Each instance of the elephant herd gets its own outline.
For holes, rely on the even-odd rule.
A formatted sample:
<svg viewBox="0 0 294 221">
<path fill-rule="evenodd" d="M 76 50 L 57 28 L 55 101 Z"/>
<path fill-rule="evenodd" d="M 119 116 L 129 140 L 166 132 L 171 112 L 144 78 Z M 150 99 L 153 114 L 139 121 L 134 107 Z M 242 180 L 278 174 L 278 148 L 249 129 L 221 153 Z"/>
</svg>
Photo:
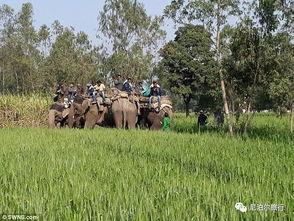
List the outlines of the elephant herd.
<svg viewBox="0 0 294 221">
<path fill-rule="evenodd" d="M 83 95 L 75 97 L 73 101 L 68 108 L 63 99 L 58 100 L 50 107 L 48 121 L 50 128 L 60 127 L 79 128 L 93 129 L 95 126 L 114 127 L 121 129 L 132 129 L 145 127 L 154 130 L 160 130 L 162 127 L 161 122 L 164 117 L 165 113 L 168 113 L 170 118 L 173 118 L 172 105 L 168 97 L 163 97 L 161 106 L 156 112 L 155 108 L 149 108 L 147 104 L 150 98 L 146 97 L 137 97 L 133 95 L 129 95 L 125 92 L 117 91 L 108 97 L 104 103 L 101 97 L 97 97 L 97 103 L 91 102 L 90 98 Z"/>
</svg>

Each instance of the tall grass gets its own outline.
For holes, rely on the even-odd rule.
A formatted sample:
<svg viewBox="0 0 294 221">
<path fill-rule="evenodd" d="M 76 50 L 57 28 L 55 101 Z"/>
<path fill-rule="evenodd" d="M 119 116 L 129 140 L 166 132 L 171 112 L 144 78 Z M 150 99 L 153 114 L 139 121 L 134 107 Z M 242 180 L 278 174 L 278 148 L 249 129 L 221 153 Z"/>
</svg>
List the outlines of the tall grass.
<svg viewBox="0 0 294 221">
<path fill-rule="evenodd" d="M 17 126 L 36 127 L 43 126 L 47 125 L 48 111 L 49 106 L 52 102 L 51 98 L 38 95 L 34 94 L 29 96 L 20 96 L 10 95 L 0 96 L 0 127 L 6 127 Z"/>
<path fill-rule="evenodd" d="M 291 220 L 294 215 L 293 186 L 293 152 L 294 140 L 287 128 L 287 118 L 281 120 L 271 115 L 258 115 L 254 118 L 247 137 L 230 137 L 223 128 L 216 128 L 211 117 L 206 128 L 197 129 L 195 116 L 186 118 L 181 114 L 176 114 L 173 123 L 173 132 L 169 133 L 145 131 L 141 130 L 127 131 L 100 128 L 93 130 L 52 130 L 44 128 L 17 128 L 12 126 L 45 126 L 47 119 L 47 112 L 51 101 L 38 96 L 28 98 L 11 96 L 0 97 L 1 126 L 9 128 L 0 130 L 0 159 L 0 214 L 36 214 L 43 220 Z M 234 208 L 235 202 L 241 202 L 249 208 L 250 204 L 285 204 L 284 211 L 249 211 L 243 214 Z"/>
<path fill-rule="evenodd" d="M 1 156 L 0 185 L 0 214 L 37 214 L 44 220 L 290 220 L 293 215 L 293 148 L 294 144 L 293 140 L 250 139 L 235 138 L 209 131 L 202 133 L 167 133 L 135 130 L 127 131 L 100 128 L 93 130 L 65 130 L 7 128 L 0 131 L 1 144 L 0 151 Z M 252 204 L 285 204 L 284 211 L 249 211 L 243 214 L 234 208 L 235 202 L 241 202 L 248 207 Z M 177 127 L 184 122 L 190 128 L 192 123 L 178 116 L 173 126 Z M 266 124 L 264 120 L 271 121 L 272 117 L 256 120 L 258 125 Z M 280 126 L 275 130 L 283 130 Z"/>
</svg>

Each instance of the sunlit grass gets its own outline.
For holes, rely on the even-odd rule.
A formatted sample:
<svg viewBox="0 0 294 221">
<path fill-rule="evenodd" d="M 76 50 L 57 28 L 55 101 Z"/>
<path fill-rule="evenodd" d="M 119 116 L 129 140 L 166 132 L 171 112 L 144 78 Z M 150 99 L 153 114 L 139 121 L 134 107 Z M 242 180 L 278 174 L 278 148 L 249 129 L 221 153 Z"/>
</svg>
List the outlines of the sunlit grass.
<svg viewBox="0 0 294 221">
<path fill-rule="evenodd" d="M 289 218 L 293 215 L 293 166 L 293 143 L 276 142 L 257 140 L 242 140 L 238 138 L 231 138 L 210 133 L 200 134 L 183 134 L 141 131 L 125 131 L 109 129 L 83 130 L 20 129 L 14 128 L 1 130 L 0 135 L 2 143 L 0 151 L 1 155 L 0 194 L 1 214 L 39 214 L 46 220 L 177 220 L 236 220 L 246 217 L 250 220 Z M 250 212 L 243 214 L 235 210 L 234 204 L 239 201 L 248 206 L 252 204 L 285 204 L 285 212 Z"/>
<path fill-rule="evenodd" d="M 126 131 L 113 129 L 77 130 L 64 129 L 28 128 L 28 126 L 44 126 L 47 119 L 39 119 L 46 113 L 51 102 L 50 99 L 43 101 L 39 96 L 29 100 L 21 98 L 8 97 L 0 99 L 0 109 L 19 111 L 21 122 L 32 121 L 21 124 L 10 123 L 10 127 L 0 130 L 0 152 L 1 156 L 0 165 L 0 214 L 37 214 L 44 220 L 290 220 L 293 215 L 293 152 L 294 140 L 287 127 L 288 118 L 279 119 L 271 114 L 257 114 L 246 137 L 241 136 L 231 137 L 221 129 L 216 128 L 210 116 L 208 126 L 199 130 L 196 126 L 196 117 L 193 115 L 186 119 L 183 114 L 176 114 L 173 123 L 173 132 L 169 133 L 136 130 Z M 250 204 L 285 204 L 284 211 L 249 211 L 244 214 L 234 209 L 235 202 L 241 202 L 249 208 Z M 31 110 L 35 110 L 38 114 L 31 116 Z M 14 126 L 26 126 L 26 128 L 18 128 Z M 39 103 L 35 107 L 28 105 Z"/>
</svg>

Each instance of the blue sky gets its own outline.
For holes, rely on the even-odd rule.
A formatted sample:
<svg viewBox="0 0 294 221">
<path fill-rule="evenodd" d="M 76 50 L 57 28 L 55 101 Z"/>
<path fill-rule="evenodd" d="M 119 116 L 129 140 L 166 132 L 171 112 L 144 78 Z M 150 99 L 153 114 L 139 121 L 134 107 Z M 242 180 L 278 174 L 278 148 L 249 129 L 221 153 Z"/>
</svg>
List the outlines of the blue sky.
<svg viewBox="0 0 294 221">
<path fill-rule="evenodd" d="M 85 31 L 89 36 L 93 43 L 97 43 L 96 35 L 98 27 L 98 23 L 97 19 L 98 13 L 102 8 L 104 4 L 104 0 L 0 0 L 0 4 L 6 4 L 18 11 L 20 10 L 22 4 L 28 2 L 32 3 L 34 10 L 34 23 L 38 28 L 43 24 L 50 26 L 54 20 L 59 20 L 63 26 L 72 26 L 78 31 Z M 158 15 L 162 14 L 163 10 L 170 2 L 170 0 L 140 0 L 140 2 L 143 2 L 147 11 L 148 15 Z M 167 36 L 167 40 L 171 40 L 175 31 L 172 24 L 166 24 L 165 28 L 168 34 Z"/>
</svg>

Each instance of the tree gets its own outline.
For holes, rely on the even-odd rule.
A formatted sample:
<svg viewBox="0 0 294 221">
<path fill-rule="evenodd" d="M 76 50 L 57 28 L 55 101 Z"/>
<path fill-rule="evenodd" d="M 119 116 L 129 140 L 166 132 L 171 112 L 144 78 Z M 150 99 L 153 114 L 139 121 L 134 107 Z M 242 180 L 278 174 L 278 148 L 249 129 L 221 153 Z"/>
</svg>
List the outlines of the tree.
<svg viewBox="0 0 294 221">
<path fill-rule="evenodd" d="M 8 42 L 8 41 L 10 37 L 14 32 L 15 27 L 14 26 L 14 12 L 12 8 L 11 8 L 7 5 L 2 5 L 0 8 L 0 59 L 1 61 L 0 66 L 2 85 L 1 83 L 2 90 L 1 90 L 3 95 L 7 86 L 6 83 L 9 80 L 7 75 L 8 75 L 9 70 L 8 69 L 9 56 L 10 52 L 9 53 L 10 48 Z"/>
<path fill-rule="evenodd" d="M 168 84 L 172 92 L 182 97 L 185 104 L 186 116 L 189 116 L 189 106 L 190 102 L 193 97 L 200 96 L 208 93 L 212 76 L 211 75 L 215 66 L 215 62 L 213 58 L 213 53 L 211 49 L 212 44 L 211 35 L 203 26 L 195 26 L 189 24 L 179 28 L 176 34 L 175 40 L 168 43 L 160 50 L 160 54 L 162 57 L 162 64 L 165 68 L 164 76 L 161 77 L 167 78 Z"/>
<path fill-rule="evenodd" d="M 209 0 L 195 0 L 191 1 L 179 0 L 173 0 L 171 4 L 165 8 L 165 16 L 169 17 L 178 22 L 182 22 L 186 19 L 191 22 L 192 21 L 200 22 L 204 24 L 209 30 L 215 32 L 215 38 L 216 58 L 218 66 L 218 73 L 220 81 L 221 88 L 224 106 L 230 133 L 233 134 L 233 126 L 231 120 L 229 108 L 227 99 L 226 90 L 222 68 L 221 61 L 222 63 L 222 48 L 220 36 L 221 31 L 224 26 L 227 22 L 228 17 L 239 13 L 238 8 L 239 0 L 219 0 L 215 1 Z"/>
<path fill-rule="evenodd" d="M 147 15 L 146 11 L 143 4 L 136 1 L 134 2 L 130 0 L 106 0 L 103 9 L 100 13 L 99 18 L 99 29 L 106 39 L 109 39 L 113 49 L 109 53 L 109 72 L 113 74 L 120 74 L 124 76 L 136 76 L 136 78 L 150 78 L 154 64 L 155 54 L 159 41 L 163 39 L 166 33 L 161 28 L 162 21 L 160 17 L 156 16 L 153 18 Z"/>
<path fill-rule="evenodd" d="M 46 57 L 45 66 L 48 68 L 45 68 L 46 78 L 49 82 L 49 87 L 51 87 L 57 83 L 66 82 L 79 82 L 83 84 L 94 81 L 103 77 L 99 71 L 99 61 L 96 60 L 100 56 L 98 48 L 93 47 L 88 39 L 88 36 L 83 32 L 75 33 L 73 28 L 65 28 L 58 25 L 55 25 L 53 31 L 57 34 L 55 42 L 52 45 L 49 56 Z M 58 24 L 56 21 L 55 24 Z"/>
<path fill-rule="evenodd" d="M 3 28 L 1 32 L 3 43 L 0 48 L 5 56 L 3 59 L 2 68 L 3 72 L 2 73 L 3 86 L 2 90 L 4 93 L 4 86 L 9 92 L 19 93 L 17 94 L 31 92 L 37 90 L 36 80 L 38 79 L 37 73 L 37 69 L 36 69 L 39 57 L 39 53 L 37 49 L 38 43 L 37 35 L 32 23 L 33 9 L 31 3 L 27 3 L 22 5 L 20 12 L 15 15 L 12 9 L 4 5 L 1 11 L 3 24 Z"/>
<path fill-rule="evenodd" d="M 266 81 L 264 81 L 268 84 L 267 90 L 274 104 L 275 109 L 277 110 L 280 116 L 282 116 L 280 112 L 283 107 L 291 110 L 290 121 L 290 129 L 293 133 L 294 109 L 294 45 L 291 41 L 290 35 L 287 33 L 277 33 L 274 37 L 274 42 L 272 45 L 274 49 L 274 52 L 271 59 L 268 62 L 272 65 L 270 66 L 269 75 L 272 77 Z"/>
<path fill-rule="evenodd" d="M 293 1 L 283 0 L 262 0 L 258 1 L 255 1 L 255 10 L 258 17 L 261 29 L 263 29 L 264 46 L 263 70 L 267 77 L 263 82 L 267 85 L 266 90 L 274 103 L 275 108 L 279 113 L 282 107 L 286 107 L 287 109 L 291 109 L 291 130 L 293 130 L 293 120 L 294 116 L 293 111 L 293 99 L 294 93 L 293 84 L 293 75 L 294 71 L 293 64 L 293 59 L 294 53 L 293 46 L 294 28 Z"/>
<path fill-rule="evenodd" d="M 264 73 L 261 68 L 263 46 L 262 39 L 260 35 L 260 29 L 254 27 L 253 21 L 248 18 L 244 18 L 233 30 L 230 37 L 230 43 L 229 45 L 230 53 L 224 60 L 225 79 L 230 90 L 229 97 L 231 101 L 231 109 L 235 110 L 235 104 L 243 109 L 246 109 L 246 119 L 242 128 L 242 133 L 246 133 L 249 124 L 253 116 L 252 109 L 252 104 L 256 96 L 257 88 Z M 240 108 L 238 108 L 237 112 L 240 112 Z"/>
</svg>

